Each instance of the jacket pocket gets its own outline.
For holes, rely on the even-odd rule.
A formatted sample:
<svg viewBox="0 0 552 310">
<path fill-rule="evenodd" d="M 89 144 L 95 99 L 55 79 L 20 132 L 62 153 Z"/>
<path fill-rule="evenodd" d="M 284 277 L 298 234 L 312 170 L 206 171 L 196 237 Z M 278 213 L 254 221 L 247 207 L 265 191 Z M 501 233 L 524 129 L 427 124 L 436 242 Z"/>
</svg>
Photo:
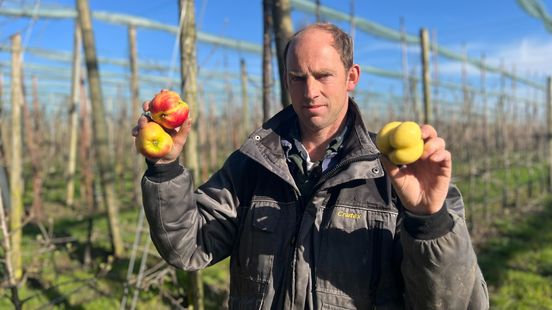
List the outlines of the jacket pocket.
<svg viewBox="0 0 552 310">
<path fill-rule="evenodd" d="M 295 218 L 291 212 L 292 203 L 284 203 L 266 199 L 253 201 L 245 214 L 238 241 L 235 247 L 231 262 L 231 289 L 230 304 L 235 306 L 239 309 L 256 309 L 258 302 L 264 298 L 274 278 L 273 271 L 273 265 L 275 260 L 281 259 L 281 253 L 286 253 L 285 240 L 291 238 L 291 230 L 286 228 L 293 223 Z"/>
<path fill-rule="evenodd" d="M 263 301 L 266 294 L 267 286 L 268 284 L 264 281 L 259 282 L 248 279 L 242 278 L 241 279 L 237 279 L 238 283 L 232 283 L 231 288 L 229 299 L 229 309 L 231 310 L 235 309 L 240 310 L 253 310 L 262 309 Z"/>
</svg>

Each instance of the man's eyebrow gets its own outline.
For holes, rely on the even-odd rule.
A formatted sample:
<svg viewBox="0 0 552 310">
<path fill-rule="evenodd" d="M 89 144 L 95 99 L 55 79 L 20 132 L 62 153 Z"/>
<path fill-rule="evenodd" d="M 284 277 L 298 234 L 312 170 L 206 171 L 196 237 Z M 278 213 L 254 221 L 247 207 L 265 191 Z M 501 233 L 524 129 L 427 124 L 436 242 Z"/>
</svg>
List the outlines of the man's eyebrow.
<svg viewBox="0 0 552 310">
<path fill-rule="evenodd" d="M 288 74 L 290 75 L 297 76 L 304 76 L 307 75 L 303 72 L 298 71 L 294 71 L 288 70 Z"/>
<path fill-rule="evenodd" d="M 324 75 L 333 74 L 334 72 L 333 70 L 327 69 L 323 69 L 318 71 L 313 72 L 314 75 Z"/>
<path fill-rule="evenodd" d="M 311 72 L 316 76 L 332 74 L 334 73 L 334 71 L 330 69 L 322 69 L 317 71 Z M 290 75 L 297 76 L 305 76 L 306 74 L 306 73 L 299 71 L 294 71 L 288 70 L 288 74 Z"/>
</svg>

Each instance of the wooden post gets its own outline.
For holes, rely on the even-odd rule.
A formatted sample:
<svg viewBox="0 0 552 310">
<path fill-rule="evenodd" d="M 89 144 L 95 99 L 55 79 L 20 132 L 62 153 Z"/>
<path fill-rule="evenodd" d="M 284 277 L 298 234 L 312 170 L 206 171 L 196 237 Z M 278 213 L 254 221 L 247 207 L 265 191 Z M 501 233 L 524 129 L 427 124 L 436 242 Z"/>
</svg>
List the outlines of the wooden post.
<svg viewBox="0 0 552 310">
<path fill-rule="evenodd" d="M 247 85 L 247 70 L 246 66 L 245 59 L 241 58 L 240 61 L 241 80 L 242 102 L 242 113 L 241 117 L 242 121 L 241 123 L 242 129 L 242 139 L 248 136 L 250 128 L 250 115 L 248 102 Z"/>
<path fill-rule="evenodd" d="M 74 205 L 74 190 L 77 155 L 78 118 L 77 108 L 79 104 L 79 97 L 80 81 L 81 49 L 82 43 L 80 27 L 76 21 L 74 33 L 73 56 L 72 80 L 71 97 L 69 108 L 70 128 L 70 139 L 69 158 L 67 176 L 66 206 L 71 209 Z"/>
<path fill-rule="evenodd" d="M 404 17 L 400 18 L 401 47 L 402 69 L 403 78 L 402 79 L 403 88 L 402 92 L 403 96 L 403 113 L 405 113 L 404 117 L 407 117 L 408 106 L 410 102 L 410 99 L 412 95 L 410 89 L 410 82 L 408 64 L 408 58 L 406 37 Z"/>
<path fill-rule="evenodd" d="M 184 27 L 180 32 L 180 58 L 181 90 L 184 101 L 188 103 L 190 110 L 190 116 L 194 122 L 192 129 L 188 135 L 184 151 L 184 163 L 187 168 L 191 170 L 193 177 L 196 182 L 200 181 L 197 141 L 197 131 L 198 125 L 197 121 L 198 117 L 197 100 L 197 80 L 196 39 L 197 37 L 195 19 L 195 4 L 194 0 L 178 0 L 179 13 L 184 15 L 179 15 L 179 20 L 186 19 L 180 26 Z M 204 310 L 204 290 L 200 271 L 189 272 L 190 288 L 190 299 L 193 304 L 193 310 Z"/>
<path fill-rule="evenodd" d="M 431 62 L 433 66 L 433 84 L 436 86 L 433 88 L 432 103 L 432 118 L 433 118 L 432 122 L 437 126 L 440 124 L 436 123 L 440 121 L 439 114 L 439 65 L 438 49 L 437 36 L 437 31 L 433 29 L 432 33 L 431 55 Z"/>
<path fill-rule="evenodd" d="M 118 215 L 118 200 L 116 199 L 113 172 L 112 156 L 109 152 L 108 139 L 108 135 L 101 86 L 94 36 L 89 5 L 87 0 L 77 0 L 78 19 L 81 28 L 86 60 L 89 88 L 92 106 L 92 122 L 96 160 L 99 168 L 100 180 L 100 189 L 108 212 L 109 228 L 114 256 L 119 258 L 123 254 L 124 246 L 122 241 Z"/>
<path fill-rule="evenodd" d="M 354 43 L 355 37 L 355 0 L 350 0 L 349 6 L 350 10 L 350 18 L 349 22 L 350 28 L 350 32 L 349 34 L 353 41 Z"/>
<path fill-rule="evenodd" d="M 424 117 L 423 122 L 427 124 L 432 121 L 431 116 L 431 96 L 430 73 L 429 52 L 430 54 L 429 45 L 430 47 L 429 37 L 427 29 L 422 28 L 420 32 L 420 39 L 422 54 L 422 83 L 423 89 L 424 111 Z"/>
<path fill-rule="evenodd" d="M 315 10 L 316 22 L 321 22 L 322 20 L 321 21 L 320 7 L 321 5 L 320 0 L 315 0 L 315 5 L 316 9 Z"/>
<path fill-rule="evenodd" d="M 10 288 L 12 293 L 11 300 L 16 310 L 18 310 L 22 308 L 21 302 L 19 299 L 18 291 L 17 282 L 15 278 L 12 263 L 12 251 L 10 241 L 10 236 L 7 225 L 5 217 L 5 213 L 2 196 L 2 189 L 0 186 L 0 224 L 3 237 L 2 240 L 2 246 L 4 257 L 5 272 L 7 275 L 8 280 L 8 284 Z"/>
<path fill-rule="evenodd" d="M 547 91 L 546 95 L 547 111 L 547 138 L 548 152 L 547 156 L 548 170 L 548 183 L 547 181 L 548 188 L 548 192 L 552 192 L 552 77 L 547 77 Z"/>
<path fill-rule="evenodd" d="M 219 148 L 217 144 L 217 137 L 220 135 L 208 134 L 209 162 L 209 168 L 210 172 L 217 170 L 218 156 L 218 150 Z M 217 131 L 218 129 L 219 123 L 217 120 L 216 112 L 217 108 L 216 107 L 215 101 L 212 97 L 209 101 L 209 124 L 213 124 L 215 126 L 214 130 Z"/>
<path fill-rule="evenodd" d="M 21 55 L 22 51 L 20 34 L 16 34 L 11 37 L 12 49 L 11 87 L 12 109 L 12 121 L 11 128 L 12 135 L 11 146 L 10 181 L 10 199 L 11 203 L 10 214 L 10 226 L 12 253 L 12 264 L 15 280 L 19 281 L 23 275 L 22 268 L 21 243 L 22 237 L 22 228 L 23 206 L 22 193 L 23 189 L 22 184 L 22 148 L 21 133 L 22 135 L 21 112 L 23 101 L 22 76 L 22 60 Z"/>
<path fill-rule="evenodd" d="M 284 50 L 287 43 L 292 34 L 292 24 L 290 14 L 291 8 L 289 0 L 272 0 L 273 8 L 272 12 L 273 20 L 273 28 L 275 36 L 276 53 L 277 57 L 280 81 L 280 93 L 282 106 L 285 107 L 291 104 L 291 100 L 287 91 L 286 84 L 284 56 Z"/>
<path fill-rule="evenodd" d="M 136 31 L 136 27 L 133 25 L 129 25 L 128 30 L 129 53 L 130 77 L 131 110 L 132 120 L 137 121 L 141 113 L 142 109 L 139 97 L 138 66 Z M 143 158 L 139 153 L 135 153 L 134 159 L 132 167 L 134 184 L 133 189 L 133 200 L 137 206 L 142 206 L 142 198 L 140 182 L 144 171 Z"/>
<path fill-rule="evenodd" d="M 271 32 L 273 26 L 272 9 L 270 0 L 263 0 L 263 41 L 262 80 L 262 109 L 263 113 L 262 120 L 263 123 L 269 119 L 270 113 L 271 98 L 273 82 L 272 67 L 272 36 Z"/>
</svg>

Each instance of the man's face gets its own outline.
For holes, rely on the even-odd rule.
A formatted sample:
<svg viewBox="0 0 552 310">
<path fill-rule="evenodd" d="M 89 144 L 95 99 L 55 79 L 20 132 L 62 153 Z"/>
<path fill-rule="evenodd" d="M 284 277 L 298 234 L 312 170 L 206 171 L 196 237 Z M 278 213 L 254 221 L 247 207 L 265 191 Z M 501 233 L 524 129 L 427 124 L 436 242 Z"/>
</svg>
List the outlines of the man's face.
<svg viewBox="0 0 552 310">
<path fill-rule="evenodd" d="M 322 133 L 326 131 L 333 133 L 337 131 L 346 114 L 348 103 L 348 91 L 353 90 L 358 80 L 358 65 L 351 68 L 345 68 L 337 51 L 332 45 L 333 39 L 330 33 L 319 29 L 309 29 L 296 38 L 289 48 L 286 62 L 288 87 L 294 109 L 299 118 L 302 134 Z"/>
</svg>

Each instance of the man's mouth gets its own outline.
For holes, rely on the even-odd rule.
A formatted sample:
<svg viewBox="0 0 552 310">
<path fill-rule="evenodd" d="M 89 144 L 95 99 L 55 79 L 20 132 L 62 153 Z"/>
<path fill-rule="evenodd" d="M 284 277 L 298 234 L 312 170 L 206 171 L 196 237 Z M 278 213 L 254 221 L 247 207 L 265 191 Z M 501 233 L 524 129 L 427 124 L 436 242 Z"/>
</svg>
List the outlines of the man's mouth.
<svg viewBox="0 0 552 310">
<path fill-rule="evenodd" d="M 310 110 L 316 110 L 324 106 L 325 105 L 320 104 L 316 104 L 314 105 L 308 105 L 304 106 L 305 109 Z"/>
</svg>

